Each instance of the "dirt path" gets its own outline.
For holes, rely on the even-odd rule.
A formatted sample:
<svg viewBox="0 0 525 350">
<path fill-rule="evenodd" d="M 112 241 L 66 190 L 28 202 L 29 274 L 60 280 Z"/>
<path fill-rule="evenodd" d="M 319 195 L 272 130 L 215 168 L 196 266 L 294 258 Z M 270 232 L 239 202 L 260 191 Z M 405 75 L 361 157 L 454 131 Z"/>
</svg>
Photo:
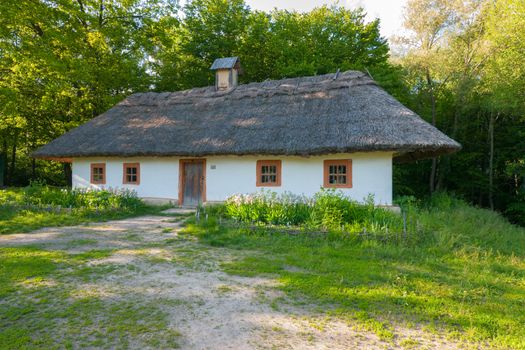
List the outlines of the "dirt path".
<svg viewBox="0 0 525 350">
<path fill-rule="evenodd" d="M 72 294 L 87 295 L 114 300 L 133 297 L 134 302 L 147 304 L 153 302 L 160 306 L 168 314 L 170 326 L 181 334 L 179 344 L 182 349 L 377 349 L 406 348 L 451 349 L 457 346 L 438 337 L 407 329 L 396 329 L 396 334 L 403 335 L 391 341 L 382 341 L 373 333 L 360 330 L 347 322 L 314 313 L 306 308 L 302 309 L 280 302 L 284 297 L 275 288 L 278 282 L 270 278 L 248 278 L 229 275 L 220 271 L 220 263 L 238 258 L 247 253 L 220 248 L 207 247 L 177 233 L 181 222 L 169 217 L 149 216 L 85 226 L 43 229 L 32 233 L 0 236 L 0 247 L 30 245 L 45 249 L 76 253 L 111 249 L 111 255 L 91 260 L 86 264 L 93 266 L 110 266 L 114 267 L 92 280 L 71 282 Z M 146 348 L 138 335 L 129 342 L 129 348 Z"/>
</svg>

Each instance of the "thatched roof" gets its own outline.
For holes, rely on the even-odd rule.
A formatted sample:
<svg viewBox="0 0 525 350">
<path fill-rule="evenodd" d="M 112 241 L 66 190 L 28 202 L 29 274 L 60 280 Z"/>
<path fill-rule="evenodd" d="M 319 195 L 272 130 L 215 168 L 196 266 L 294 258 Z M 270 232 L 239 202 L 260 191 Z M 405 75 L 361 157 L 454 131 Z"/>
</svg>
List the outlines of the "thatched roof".
<svg viewBox="0 0 525 350">
<path fill-rule="evenodd" d="M 366 74 L 354 71 L 340 73 L 246 84 L 227 91 L 216 91 L 213 86 L 169 93 L 138 93 L 130 96 L 103 114 L 74 129 L 35 151 L 32 156 L 42 158 L 67 158 L 97 156 L 176 156 L 193 157 L 217 155 L 297 155 L 302 156 L 363 151 L 393 151 L 399 159 L 415 159 L 453 152 L 460 149 L 460 145 L 405 107 L 381 88 Z"/>
</svg>

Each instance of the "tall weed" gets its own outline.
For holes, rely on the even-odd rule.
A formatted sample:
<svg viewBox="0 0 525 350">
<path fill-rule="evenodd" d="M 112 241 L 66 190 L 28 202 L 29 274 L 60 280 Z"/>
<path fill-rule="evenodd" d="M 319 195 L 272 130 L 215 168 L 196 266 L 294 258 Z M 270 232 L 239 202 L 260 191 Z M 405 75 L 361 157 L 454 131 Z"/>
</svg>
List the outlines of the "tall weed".
<svg viewBox="0 0 525 350">
<path fill-rule="evenodd" d="M 135 192 L 130 190 L 122 189 L 110 189 L 98 190 L 57 188 L 45 185 L 39 182 L 32 182 L 30 185 L 24 188 L 15 196 L 12 191 L 8 191 L 12 194 L 0 198 L 0 202 L 4 202 L 4 204 L 18 205 L 47 206 L 59 206 L 65 208 L 77 208 L 103 210 L 110 209 L 135 209 L 144 205 Z"/>
<path fill-rule="evenodd" d="M 402 229 L 402 220 L 400 216 L 387 210 L 375 206 L 373 198 L 369 197 L 363 205 L 347 197 L 340 191 L 323 189 L 311 198 L 303 196 L 294 195 L 290 193 L 278 194 L 274 192 L 264 191 L 247 195 L 234 195 L 227 200 L 225 207 L 226 215 L 241 222 L 257 224 L 290 225 L 301 225 L 307 227 L 328 230 L 342 230 L 347 232 L 378 231 L 398 230 Z"/>
</svg>

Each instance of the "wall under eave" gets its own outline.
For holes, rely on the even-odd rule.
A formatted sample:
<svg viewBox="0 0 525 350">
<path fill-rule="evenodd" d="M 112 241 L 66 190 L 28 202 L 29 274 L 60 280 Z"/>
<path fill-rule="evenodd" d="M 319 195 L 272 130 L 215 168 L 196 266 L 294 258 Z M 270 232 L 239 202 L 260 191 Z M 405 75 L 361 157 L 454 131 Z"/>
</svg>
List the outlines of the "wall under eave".
<svg viewBox="0 0 525 350">
<path fill-rule="evenodd" d="M 392 205 L 392 152 L 370 152 L 307 157 L 242 156 L 228 156 L 206 157 L 206 197 L 208 202 L 223 201 L 230 195 L 238 193 L 252 193 L 262 189 L 262 187 L 256 187 L 256 160 L 282 160 L 282 178 L 280 187 L 268 187 L 269 190 L 281 193 L 285 191 L 311 196 L 320 190 L 323 184 L 323 161 L 327 159 L 352 159 L 353 167 L 352 179 L 354 187 L 339 189 L 352 198 L 361 202 L 370 194 L 374 195 L 375 204 Z M 178 202 L 179 158 L 169 157 L 152 158 L 85 158 L 73 160 L 73 186 L 77 188 L 82 187 L 100 188 L 105 187 L 135 189 L 140 197 L 160 199 L 166 201 Z M 140 185 L 123 185 L 123 162 L 139 162 L 141 175 Z M 90 185 L 90 163 L 106 163 L 107 176 L 105 185 Z"/>
</svg>

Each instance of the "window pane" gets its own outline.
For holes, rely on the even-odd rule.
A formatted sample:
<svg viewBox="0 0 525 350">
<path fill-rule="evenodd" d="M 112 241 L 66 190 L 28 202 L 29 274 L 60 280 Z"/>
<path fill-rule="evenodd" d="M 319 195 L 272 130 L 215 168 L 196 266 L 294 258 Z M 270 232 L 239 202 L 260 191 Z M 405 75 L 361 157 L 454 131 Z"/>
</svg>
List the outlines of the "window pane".
<svg viewBox="0 0 525 350">
<path fill-rule="evenodd" d="M 93 176 L 93 181 L 96 182 L 103 182 L 104 180 L 104 168 L 102 167 L 93 167 L 92 170 Z"/>
<path fill-rule="evenodd" d="M 341 184 L 346 184 L 346 177 L 345 175 L 341 175 L 339 176 L 338 177 L 338 183 Z"/>
<path fill-rule="evenodd" d="M 279 162 L 275 161 L 261 161 L 258 165 L 258 170 L 257 168 L 258 176 L 258 185 L 277 185 L 279 180 Z"/>
<path fill-rule="evenodd" d="M 338 168 L 338 173 L 341 174 L 345 174 L 346 172 L 346 166 L 342 165 L 339 165 Z"/>
</svg>

